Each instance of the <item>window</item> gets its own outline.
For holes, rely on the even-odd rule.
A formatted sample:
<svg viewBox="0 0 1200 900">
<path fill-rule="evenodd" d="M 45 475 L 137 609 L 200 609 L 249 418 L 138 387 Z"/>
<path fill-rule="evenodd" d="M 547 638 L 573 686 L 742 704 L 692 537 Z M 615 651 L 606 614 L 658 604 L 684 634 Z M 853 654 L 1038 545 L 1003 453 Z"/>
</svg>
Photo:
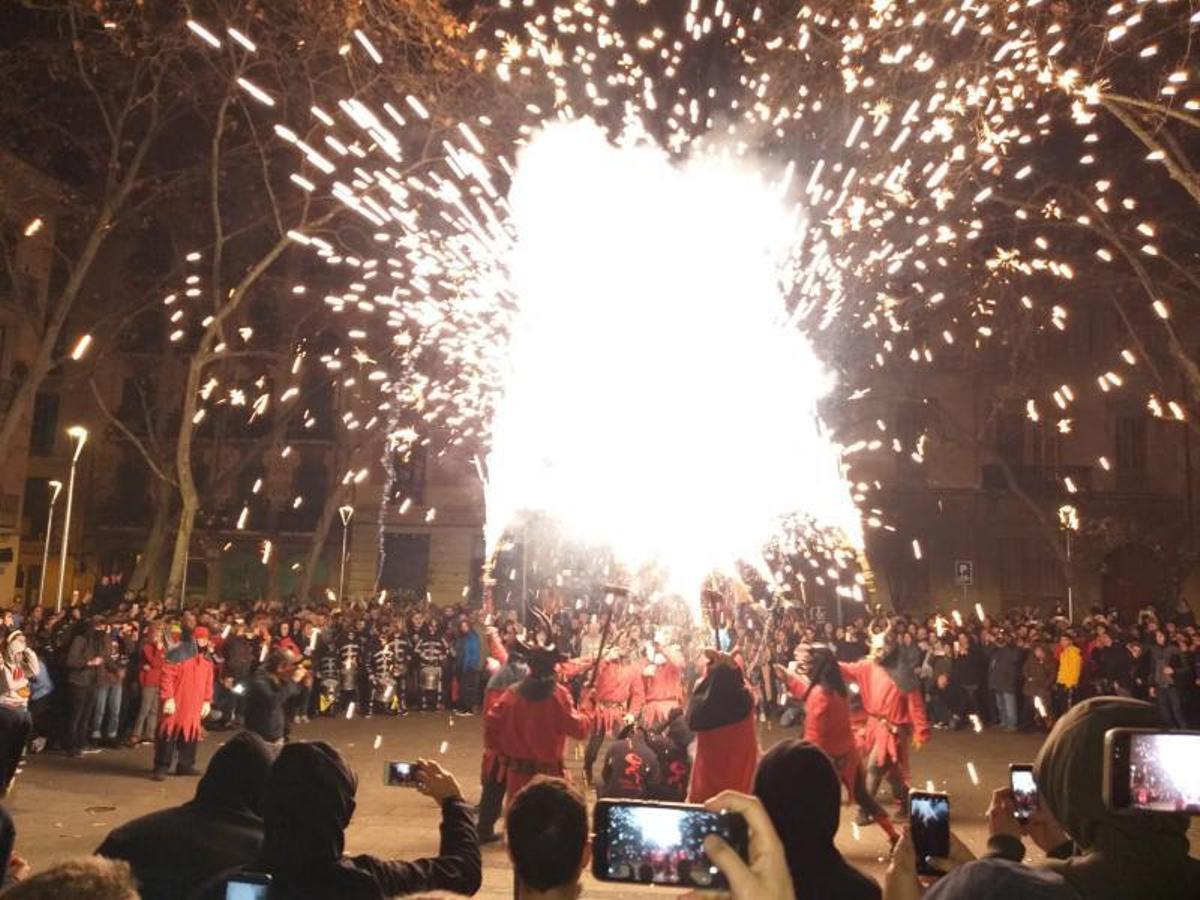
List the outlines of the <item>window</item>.
<svg viewBox="0 0 1200 900">
<path fill-rule="evenodd" d="M 1115 432 L 1115 449 L 1116 465 L 1119 472 L 1138 473 L 1145 471 L 1147 460 L 1147 424 L 1145 415 L 1117 416 Z"/>
<path fill-rule="evenodd" d="M 392 501 L 399 502 L 411 498 L 414 504 L 422 505 L 424 501 L 426 478 L 427 448 L 419 445 L 402 451 L 394 451 L 392 460 L 393 466 Z"/>
<path fill-rule="evenodd" d="M 1025 460 L 1025 417 L 1014 413 L 1002 413 L 997 416 L 995 423 L 995 443 L 994 448 L 997 454 L 1009 465 L 1018 466 L 1023 464 Z"/>
<path fill-rule="evenodd" d="M 430 554 L 430 536 L 425 534 L 388 533 L 383 536 L 383 558 L 380 573 L 379 585 L 394 595 L 424 599 L 428 586 Z"/>
<path fill-rule="evenodd" d="M 27 539 L 44 537 L 48 523 L 50 499 L 53 491 L 47 478 L 28 478 L 25 483 L 24 500 L 22 507 L 22 537 Z"/>
<path fill-rule="evenodd" d="M 53 455 L 58 429 L 59 397 L 55 394 L 38 393 L 35 399 L 33 422 L 31 430 L 30 451 L 31 455 L 44 457 Z"/>
</svg>

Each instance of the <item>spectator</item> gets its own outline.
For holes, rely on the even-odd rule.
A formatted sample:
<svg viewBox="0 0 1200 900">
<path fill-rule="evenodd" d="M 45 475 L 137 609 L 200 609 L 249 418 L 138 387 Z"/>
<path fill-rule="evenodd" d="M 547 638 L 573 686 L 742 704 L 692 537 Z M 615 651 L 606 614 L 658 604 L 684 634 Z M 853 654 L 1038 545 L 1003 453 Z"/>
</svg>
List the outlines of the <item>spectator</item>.
<svg viewBox="0 0 1200 900">
<path fill-rule="evenodd" d="M 1018 726 L 1017 686 L 1020 679 L 1023 651 L 1011 643 L 1007 630 L 1001 629 L 994 634 L 995 645 L 992 649 L 988 663 L 987 684 L 994 698 L 1001 730 L 1014 732 Z"/>
<path fill-rule="evenodd" d="M 69 710 L 63 745 L 69 756 L 76 758 L 81 757 L 89 735 L 89 728 L 95 705 L 99 671 L 107 655 L 107 637 L 102 619 L 97 616 L 92 618 L 88 626 L 71 639 L 66 656 L 66 668 L 68 672 L 68 688 Z"/>
<path fill-rule="evenodd" d="M 506 814 L 506 830 L 509 856 L 513 866 L 516 884 L 515 896 L 532 900 L 574 900 L 581 891 L 580 879 L 591 858 L 591 850 L 586 802 L 562 779 L 539 775 L 516 794 Z"/>
<path fill-rule="evenodd" d="M 28 704 L 31 694 L 30 679 L 40 671 L 40 663 L 35 653 L 27 647 L 25 635 L 20 630 L 13 630 L 5 638 L 0 667 L 0 798 L 6 796 L 10 788 L 32 727 Z"/>
<path fill-rule="evenodd" d="M 833 763 L 827 754 L 814 744 L 788 739 L 773 747 L 760 762 L 754 779 L 754 792 L 765 808 L 784 848 L 788 869 L 794 884 L 800 886 L 800 897 L 806 900 L 878 900 L 882 893 L 874 881 L 847 863 L 833 843 L 840 819 L 841 785 Z"/>
<path fill-rule="evenodd" d="M 299 683 L 305 676 L 305 671 L 297 666 L 294 658 L 286 650 L 274 649 L 269 652 L 263 667 L 251 678 L 245 699 L 244 728 L 259 735 L 263 740 L 277 748 L 282 748 L 288 727 L 287 706 L 292 699 L 300 694 L 302 689 Z"/>
<path fill-rule="evenodd" d="M 1057 654 L 1056 697 L 1055 715 L 1060 716 L 1073 706 L 1076 700 L 1079 683 L 1082 672 L 1083 658 L 1082 653 L 1069 633 L 1060 636 Z"/>
<path fill-rule="evenodd" d="M 62 900 L 66 898 L 85 898 L 89 900 L 139 900 L 138 888 L 128 865 L 123 862 L 94 857 L 84 857 L 63 862 L 51 868 L 31 876 L 3 893 L 5 900 Z"/>
<path fill-rule="evenodd" d="M 344 833 L 354 813 L 357 778 L 333 747 L 323 742 L 289 744 L 284 747 L 272 769 L 266 785 L 263 806 L 265 836 L 258 867 L 272 876 L 271 897 L 292 900 L 376 898 L 439 888 L 474 895 L 481 883 L 481 856 L 472 816 L 453 777 L 435 762 L 418 760 L 418 789 L 442 806 L 441 840 L 438 856 L 414 861 L 386 860 L 367 855 L 344 855 Z"/>
<path fill-rule="evenodd" d="M 159 687 L 165 660 L 164 642 L 161 623 L 153 622 L 147 626 L 144 638 L 138 650 L 138 682 L 141 690 L 139 707 L 129 742 L 132 747 L 155 738 L 158 719 Z"/>
<path fill-rule="evenodd" d="M 1167 635 L 1162 631 L 1156 631 L 1155 642 L 1150 648 L 1152 680 L 1150 691 L 1152 696 L 1156 699 L 1162 717 L 1169 727 L 1182 729 L 1187 727 L 1182 707 L 1181 698 L 1176 679 L 1176 673 L 1182 673 L 1184 667 L 1177 647 L 1167 640 Z"/>
<path fill-rule="evenodd" d="M 454 658 L 457 670 L 458 684 L 457 712 L 461 715 L 473 715 L 478 703 L 480 688 L 480 672 L 482 665 L 482 655 L 480 638 L 467 618 L 463 617 L 458 622 L 458 633 L 455 639 Z"/>
<path fill-rule="evenodd" d="M 170 900 L 185 896 L 217 874 L 236 866 L 251 864 L 258 856 L 264 838 L 261 811 L 262 794 L 273 758 L 273 751 L 260 737 L 248 732 L 239 732 L 215 752 L 191 802 L 138 817 L 112 831 L 96 851 L 97 855 L 129 862 L 138 880 L 144 900 Z"/>
<path fill-rule="evenodd" d="M 1056 675 L 1056 666 L 1043 644 L 1037 643 L 1026 656 L 1022 669 L 1023 684 L 1022 693 L 1028 707 L 1026 711 L 1026 720 L 1035 723 L 1048 721 L 1051 707 L 1051 694 Z"/>
</svg>

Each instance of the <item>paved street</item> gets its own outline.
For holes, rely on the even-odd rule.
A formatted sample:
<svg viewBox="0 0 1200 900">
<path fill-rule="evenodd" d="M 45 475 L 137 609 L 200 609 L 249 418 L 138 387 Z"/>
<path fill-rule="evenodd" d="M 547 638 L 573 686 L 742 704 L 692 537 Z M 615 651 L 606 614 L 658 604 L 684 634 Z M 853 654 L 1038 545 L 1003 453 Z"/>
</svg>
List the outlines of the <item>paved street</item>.
<svg viewBox="0 0 1200 900">
<path fill-rule="evenodd" d="M 348 757 L 360 776 L 358 807 L 347 841 L 348 852 L 412 858 L 437 851 L 436 813 L 431 801 L 411 791 L 382 786 L 384 760 L 439 757 L 458 777 L 470 800 L 478 799 L 480 719 L 452 719 L 446 714 L 417 714 L 404 719 L 324 720 L 299 727 L 296 737 L 331 741 Z M 105 752 L 74 761 L 56 754 L 31 758 L 8 805 L 18 826 L 18 851 L 39 867 L 63 858 L 92 851 L 110 828 L 135 816 L 188 799 L 195 786 L 195 779 L 171 779 L 161 784 L 149 781 L 150 747 Z M 991 787 L 1005 784 L 1009 761 L 1031 761 L 1039 744 L 1036 737 L 989 732 L 984 734 L 937 732 L 915 759 L 914 783 L 951 792 L 953 828 L 974 848 L 982 848 L 985 837 L 983 817 Z M 856 838 L 851 807 L 844 807 L 839 844 L 849 859 L 881 879 L 886 842 L 878 828 L 864 829 Z M 484 850 L 485 874 L 481 898 L 510 898 L 511 878 L 502 844 Z M 589 887 L 588 897 L 664 897 L 664 892 L 599 885 Z M 761 733 L 764 747 L 796 732 L 777 728 Z M 222 736 L 214 735 L 201 745 L 200 764 L 204 765 Z M 973 762 L 981 782 L 977 787 L 968 776 L 967 761 Z M 578 773 L 577 748 L 572 748 L 569 765 Z"/>
</svg>

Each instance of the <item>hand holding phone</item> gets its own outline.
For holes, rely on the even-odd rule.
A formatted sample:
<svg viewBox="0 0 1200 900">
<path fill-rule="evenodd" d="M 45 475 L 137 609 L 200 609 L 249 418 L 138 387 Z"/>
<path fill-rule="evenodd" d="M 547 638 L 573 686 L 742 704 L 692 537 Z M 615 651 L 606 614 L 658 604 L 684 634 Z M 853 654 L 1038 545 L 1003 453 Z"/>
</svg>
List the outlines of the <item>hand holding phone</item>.
<svg viewBox="0 0 1200 900">
<path fill-rule="evenodd" d="M 749 831 L 749 858 L 748 862 L 719 836 L 714 834 L 707 837 L 703 844 L 705 852 L 729 882 L 734 900 L 793 900 L 795 892 L 783 846 L 764 807 L 758 798 L 732 791 L 726 791 L 706 802 L 705 807 L 714 810 L 726 809 L 743 815 Z"/>
<path fill-rule="evenodd" d="M 414 788 L 418 787 L 417 774 L 417 765 L 411 762 L 395 761 L 390 761 L 385 764 L 384 775 L 384 785 L 391 787 L 403 787 Z"/>
<path fill-rule="evenodd" d="M 1103 790 L 1104 801 L 1110 810 L 1125 813 L 1163 813 L 1200 815 L 1200 766 L 1195 765 L 1200 756 L 1200 733 L 1165 729 L 1114 728 L 1106 733 Z"/>
</svg>

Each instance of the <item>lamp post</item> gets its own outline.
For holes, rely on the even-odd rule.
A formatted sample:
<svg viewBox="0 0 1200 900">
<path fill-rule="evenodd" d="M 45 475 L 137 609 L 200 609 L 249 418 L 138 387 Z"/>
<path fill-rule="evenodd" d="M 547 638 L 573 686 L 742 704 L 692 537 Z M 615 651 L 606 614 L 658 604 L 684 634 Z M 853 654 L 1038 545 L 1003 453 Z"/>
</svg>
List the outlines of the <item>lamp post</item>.
<svg viewBox="0 0 1200 900">
<path fill-rule="evenodd" d="M 340 507 L 338 511 L 343 525 L 343 530 L 339 582 L 338 602 L 341 603 L 344 598 L 345 570 L 347 554 L 348 527 L 354 513 L 354 508 L 348 504 Z"/>
<path fill-rule="evenodd" d="M 74 446 L 68 484 L 63 535 L 60 556 L 60 569 L 57 589 L 56 612 L 61 611 L 65 581 L 73 503 L 73 493 L 78 460 L 88 437 L 88 430 L 81 426 L 73 426 L 66 431 L 72 439 Z"/>
<path fill-rule="evenodd" d="M 48 484 L 54 489 L 48 505 L 48 516 L 42 566 L 40 576 L 37 602 L 41 606 L 44 602 L 46 575 L 51 541 L 55 506 L 63 486 L 62 481 L 52 480 Z"/>
<path fill-rule="evenodd" d="M 1073 607 L 1073 582 L 1072 553 L 1072 532 L 1077 531 L 1079 527 L 1078 510 L 1073 506 L 1068 504 L 1059 508 L 1058 513 L 1060 524 L 1065 532 L 1065 545 L 1067 569 L 1068 617 L 1070 622 L 1074 622 Z"/>
</svg>

